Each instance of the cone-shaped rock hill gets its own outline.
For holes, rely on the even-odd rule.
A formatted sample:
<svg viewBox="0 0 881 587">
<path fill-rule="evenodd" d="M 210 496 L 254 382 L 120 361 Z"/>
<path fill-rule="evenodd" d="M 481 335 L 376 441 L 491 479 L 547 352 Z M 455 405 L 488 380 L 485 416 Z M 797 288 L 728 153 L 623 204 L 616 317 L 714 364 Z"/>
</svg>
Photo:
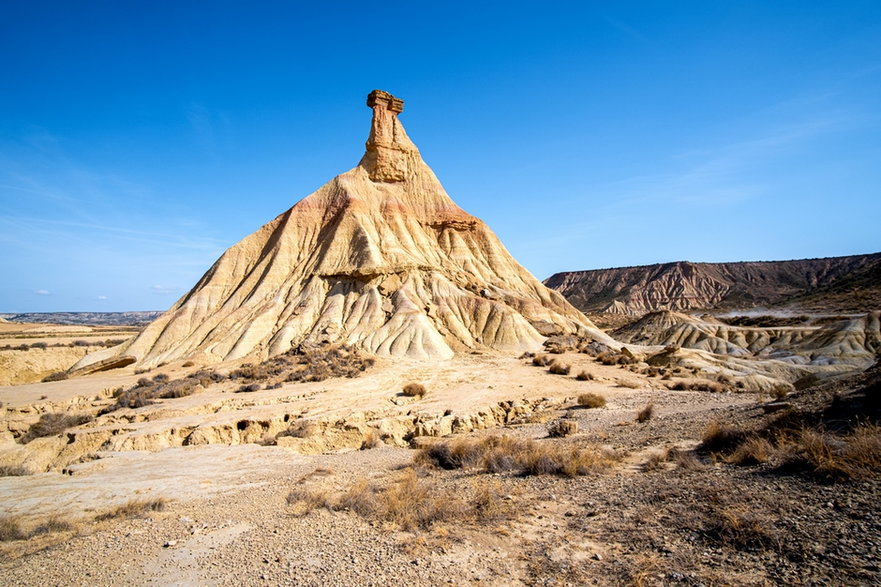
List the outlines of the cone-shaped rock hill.
<svg viewBox="0 0 881 587">
<path fill-rule="evenodd" d="M 449 358 L 456 352 L 485 349 L 517 351 L 537 348 L 549 333 L 574 333 L 609 339 L 558 293 L 545 286 L 514 260 L 491 230 L 479 219 L 466 213 L 453 202 L 406 133 L 398 117 L 404 102 L 381 90 L 371 91 L 367 103 L 374 113 L 364 156 L 356 167 L 340 175 L 226 251 L 189 292 L 131 342 L 85 358 L 76 368 L 129 356 L 145 367 L 188 357 L 213 362 L 249 357 L 258 361 L 302 345 L 347 342 L 374 354 L 428 358 Z"/>
</svg>

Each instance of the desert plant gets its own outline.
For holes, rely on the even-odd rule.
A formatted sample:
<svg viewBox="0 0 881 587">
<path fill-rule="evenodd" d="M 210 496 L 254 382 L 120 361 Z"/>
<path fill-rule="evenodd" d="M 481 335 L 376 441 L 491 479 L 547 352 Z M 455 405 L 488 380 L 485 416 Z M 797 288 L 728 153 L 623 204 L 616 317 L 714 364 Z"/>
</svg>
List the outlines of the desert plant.
<svg viewBox="0 0 881 587">
<path fill-rule="evenodd" d="M 18 465 L 0 465 L 0 477 L 22 476 L 26 476 L 31 474 L 30 470 L 22 466 Z"/>
<path fill-rule="evenodd" d="M 549 437 L 563 437 L 572 435 L 577 433 L 578 429 L 578 423 L 576 420 L 568 419 L 559 419 L 549 423 L 547 428 Z"/>
<path fill-rule="evenodd" d="M 532 360 L 533 365 L 538 366 L 547 366 L 552 360 L 548 355 L 544 354 L 536 354 Z"/>
<path fill-rule="evenodd" d="M 39 535 L 70 531 L 75 529 L 75 525 L 57 515 L 52 515 L 32 529 L 30 533 L 31 536 L 35 536 Z"/>
<path fill-rule="evenodd" d="M 637 415 L 635 420 L 639 423 L 644 423 L 648 421 L 653 417 L 654 413 L 654 404 L 649 402 Z"/>
<path fill-rule="evenodd" d="M 482 439 L 458 439 L 435 443 L 416 454 L 415 463 L 430 466 L 436 466 L 448 469 L 467 468 L 480 468 L 489 473 L 508 472 L 517 472 L 523 475 L 536 475 L 551 474 L 569 476 L 585 475 L 610 466 L 619 456 L 595 446 L 585 449 L 576 449 L 528 440 L 521 440 L 506 436 L 490 436 Z"/>
<path fill-rule="evenodd" d="M 4 542 L 8 541 L 25 540 L 30 536 L 28 534 L 23 528 L 18 518 L 13 516 L 4 516 L 0 518 L 0 541 Z"/>
<path fill-rule="evenodd" d="M 606 406 L 606 400 L 604 396 L 594 393 L 585 393 L 578 396 L 577 401 L 578 405 L 584 408 L 596 408 Z"/>
<path fill-rule="evenodd" d="M 570 365 L 554 360 L 549 365 L 548 371 L 553 374 L 564 375 L 568 375 L 571 369 Z"/>
<path fill-rule="evenodd" d="M 58 435 L 68 429 L 91 421 L 93 417 L 87 414 L 70 414 L 53 412 L 51 413 L 42 414 L 38 422 L 32 424 L 28 430 L 19 440 L 22 444 L 26 444 L 36 438 Z"/>
<path fill-rule="evenodd" d="M 261 389 L 261 385 L 257 383 L 252 383 L 250 384 L 246 384 L 239 387 L 236 391 L 238 393 L 248 392 L 252 392 L 257 391 Z"/>
<path fill-rule="evenodd" d="M 150 512 L 162 512 L 166 507 L 167 503 L 165 499 L 161 498 L 156 498 L 152 499 L 133 499 L 95 517 L 96 521 L 103 521 L 120 518 L 130 518 L 141 517 Z"/>
<path fill-rule="evenodd" d="M 587 371 L 583 370 L 576 375 L 576 379 L 580 381 L 594 380 L 594 378 L 593 374 Z"/>
<path fill-rule="evenodd" d="M 420 383 L 409 383 L 403 387 L 402 391 L 403 395 L 410 397 L 416 397 L 423 398 L 427 393 L 425 386 Z"/>
<path fill-rule="evenodd" d="M 767 440 L 757 436 L 748 436 L 726 459 L 727 462 L 738 465 L 754 465 L 767 462 L 772 456 L 774 452 L 774 446 Z"/>
<path fill-rule="evenodd" d="M 40 382 L 48 382 L 59 381 L 68 379 L 69 375 L 66 371 L 59 371 L 50 374 L 44 377 Z"/>
<path fill-rule="evenodd" d="M 378 447 L 381 443 L 380 437 L 378 433 L 374 429 L 370 429 L 364 434 L 361 446 L 360 445 L 360 450 L 365 450 L 372 449 Z"/>
<path fill-rule="evenodd" d="M 715 421 L 711 421 L 707 426 L 703 434 L 702 441 L 700 448 L 706 451 L 716 453 L 731 453 L 744 441 L 747 435 L 743 430 Z"/>
</svg>

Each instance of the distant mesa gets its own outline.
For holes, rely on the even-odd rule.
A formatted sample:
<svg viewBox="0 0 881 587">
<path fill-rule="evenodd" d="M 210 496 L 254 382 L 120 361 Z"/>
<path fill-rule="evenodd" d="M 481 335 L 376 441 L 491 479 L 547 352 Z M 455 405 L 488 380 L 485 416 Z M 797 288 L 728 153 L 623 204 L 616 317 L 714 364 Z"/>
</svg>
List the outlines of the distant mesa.
<svg viewBox="0 0 881 587">
<path fill-rule="evenodd" d="M 366 98 L 373 115 L 365 154 L 356 167 L 338 176 L 226 251 L 188 293 L 128 344 L 84 358 L 75 369 L 116 356 L 132 356 L 143 368 L 185 358 L 199 358 L 208 363 L 248 357 L 259 360 L 299 347 L 344 342 L 381 356 L 448 358 L 459 352 L 486 350 L 513 352 L 535 349 L 551 334 L 575 334 L 612 342 L 560 294 L 547 288 L 513 259 L 495 235 L 481 220 L 464 212 L 450 198 L 407 135 L 398 117 L 403 110 L 403 100 L 377 89 Z"/>
<path fill-rule="evenodd" d="M 644 266 L 556 273 L 544 282 L 547 286 L 560 292 L 575 306 L 587 314 L 610 314 L 637 316 L 660 310 L 686 311 L 716 309 L 743 309 L 774 306 L 816 312 L 867 312 L 881 308 L 881 253 L 863 255 L 786 261 L 718 263 L 691 263 L 686 261 Z"/>
</svg>

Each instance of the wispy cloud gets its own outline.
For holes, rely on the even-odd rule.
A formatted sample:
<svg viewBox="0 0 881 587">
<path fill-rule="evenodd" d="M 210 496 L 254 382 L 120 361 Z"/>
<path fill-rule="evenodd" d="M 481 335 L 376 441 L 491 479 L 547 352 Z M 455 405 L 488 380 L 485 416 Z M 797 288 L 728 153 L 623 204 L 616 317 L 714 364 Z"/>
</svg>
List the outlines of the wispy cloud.
<svg viewBox="0 0 881 587">
<path fill-rule="evenodd" d="M 177 286 L 167 286 L 158 284 L 151 286 L 152 293 L 159 295 L 165 295 L 174 294 L 178 292 L 180 288 Z"/>
<path fill-rule="evenodd" d="M 102 301 L 110 299 L 105 295 L 98 295 L 96 298 L 97 300 Z"/>
<path fill-rule="evenodd" d="M 48 296 L 51 295 L 51 292 L 47 290 L 43 289 L 39 289 L 32 292 L 36 295 L 44 296 Z"/>
<path fill-rule="evenodd" d="M 231 133 L 231 124 L 227 116 L 221 112 L 212 110 L 200 103 L 192 102 L 186 110 L 186 118 L 195 135 L 197 143 L 210 154 L 215 155 L 220 148 L 224 148 L 229 145 Z"/>
</svg>

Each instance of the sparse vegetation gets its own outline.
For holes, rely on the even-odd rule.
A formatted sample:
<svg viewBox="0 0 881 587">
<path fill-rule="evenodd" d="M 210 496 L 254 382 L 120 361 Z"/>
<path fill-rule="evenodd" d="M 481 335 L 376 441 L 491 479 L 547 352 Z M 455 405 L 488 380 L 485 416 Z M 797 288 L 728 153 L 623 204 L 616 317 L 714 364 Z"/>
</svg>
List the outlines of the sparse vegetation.
<svg viewBox="0 0 881 587">
<path fill-rule="evenodd" d="M 552 374 L 563 375 L 568 375 L 571 369 L 570 365 L 555 360 L 550 363 L 548 371 Z"/>
<path fill-rule="evenodd" d="M 713 381 L 705 379 L 695 379 L 691 380 L 679 380 L 668 385 L 668 389 L 678 391 L 703 391 L 715 393 L 720 393 L 726 391 L 729 387 L 724 383 L 717 381 Z"/>
<path fill-rule="evenodd" d="M 585 370 L 582 370 L 576 375 L 576 379 L 580 381 L 584 381 L 593 380 L 595 379 L 592 373 L 589 372 Z"/>
<path fill-rule="evenodd" d="M 93 416 L 86 414 L 72 414 L 51 412 L 51 413 L 42 414 L 38 422 L 31 425 L 27 432 L 19 438 L 19 443 L 26 444 L 36 438 L 52 436 L 60 434 L 69 428 L 81 425 L 92 420 Z"/>
<path fill-rule="evenodd" d="M 552 362 L 552 358 L 545 354 L 536 354 L 532 359 L 533 365 L 538 366 L 547 366 Z"/>
<path fill-rule="evenodd" d="M 458 439 L 436 443 L 418 453 L 415 462 L 446 469 L 477 468 L 491 473 L 512 472 L 524 475 L 535 475 L 552 474 L 572 477 L 592 473 L 609 467 L 618 459 L 617 455 L 598 447 L 587 449 L 577 449 L 544 442 L 517 439 L 507 436 L 490 436 L 480 439 Z"/>
<path fill-rule="evenodd" d="M 403 395 L 410 397 L 417 397 L 421 399 L 427 394 L 427 390 L 423 384 L 419 383 L 412 383 L 412 382 L 405 385 L 402 390 Z"/>
<path fill-rule="evenodd" d="M 163 512 L 167 504 L 166 500 L 161 498 L 155 498 L 153 499 L 133 499 L 123 504 L 96 516 L 96 521 L 104 521 L 113 519 L 142 517 L 150 512 Z"/>
<path fill-rule="evenodd" d="M 257 391 L 261 389 L 261 385 L 257 383 L 253 383 L 251 384 L 246 384 L 239 387 L 236 391 L 238 393 L 248 392 L 252 392 Z"/>
<path fill-rule="evenodd" d="M 69 375 L 66 371 L 59 371 L 50 374 L 44 377 L 40 382 L 47 382 L 60 381 L 68 379 Z"/>
<path fill-rule="evenodd" d="M 403 530 L 429 529 L 438 522 L 456 520 L 478 522 L 503 518 L 513 514 L 513 509 L 503 498 L 503 494 L 496 484 L 468 485 L 458 492 L 440 486 L 430 478 L 421 475 L 413 468 L 406 468 L 397 479 L 385 485 L 370 482 L 363 479 L 356 482 L 342 492 L 332 493 L 323 488 L 297 487 L 288 495 L 287 501 L 301 515 L 318 508 L 328 509 L 334 511 L 350 511 L 364 518 L 391 523 Z"/>
<path fill-rule="evenodd" d="M 24 540 L 29 538 L 29 534 L 24 530 L 18 518 L 13 516 L 4 516 L 0 518 L 0 541 L 5 542 L 9 541 Z"/>
<path fill-rule="evenodd" d="M 22 476 L 26 476 L 32 473 L 26 468 L 22 466 L 16 465 L 0 465 L 0 477 Z"/>
<path fill-rule="evenodd" d="M 547 428 L 548 432 L 548 436 L 553 438 L 570 436 L 577 433 L 578 429 L 578 424 L 576 420 L 568 419 L 559 419 L 549 423 Z"/>
<path fill-rule="evenodd" d="M 644 423 L 648 421 L 653 417 L 655 408 L 653 403 L 648 403 L 637 415 L 635 420 L 639 423 Z"/>
<path fill-rule="evenodd" d="M 606 400 L 604 396 L 594 393 L 586 393 L 578 396 L 577 401 L 578 405 L 584 408 L 598 408 L 606 405 Z"/>
</svg>

